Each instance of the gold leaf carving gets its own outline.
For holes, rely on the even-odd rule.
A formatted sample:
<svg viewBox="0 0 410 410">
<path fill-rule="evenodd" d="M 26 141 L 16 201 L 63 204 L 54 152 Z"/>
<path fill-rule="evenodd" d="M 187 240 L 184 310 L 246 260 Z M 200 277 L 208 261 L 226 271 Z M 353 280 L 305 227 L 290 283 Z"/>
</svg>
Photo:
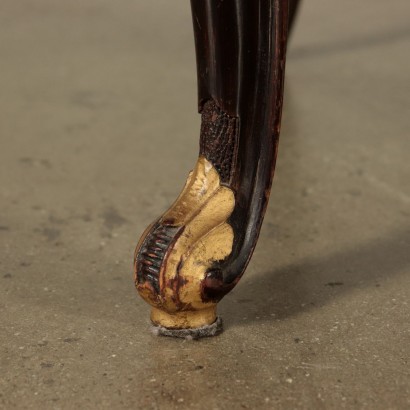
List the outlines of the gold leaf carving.
<svg viewBox="0 0 410 410">
<path fill-rule="evenodd" d="M 232 228 L 227 222 L 234 208 L 235 202 L 234 194 L 232 190 L 222 185 L 217 171 L 205 157 L 200 156 L 195 168 L 190 174 L 183 190 L 175 202 L 159 221 L 148 229 L 139 243 L 136 252 L 136 280 L 137 288 L 144 299 L 154 307 L 151 317 L 154 323 L 167 327 L 196 327 L 212 323 L 216 318 L 216 305 L 210 302 L 204 303 L 201 296 L 201 285 L 207 271 L 215 261 L 220 261 L 229 256 L 232 251 L 234 236 Z M 155 229 L 160 232 L 173 229 L 176 233 L 173 238 L 165 237 L 169 244 L 163 255 L 158 273 L 159 291 L 156 295 L 148 280 L 141 280 L 141 275 L 137 268 L 143 263 L 140 259 L 154 257 L 149 251 L 142 252 L 145 245 L 149 240 Z M 145 261 L 145 265 L 151 263 Z"/>
</svg>

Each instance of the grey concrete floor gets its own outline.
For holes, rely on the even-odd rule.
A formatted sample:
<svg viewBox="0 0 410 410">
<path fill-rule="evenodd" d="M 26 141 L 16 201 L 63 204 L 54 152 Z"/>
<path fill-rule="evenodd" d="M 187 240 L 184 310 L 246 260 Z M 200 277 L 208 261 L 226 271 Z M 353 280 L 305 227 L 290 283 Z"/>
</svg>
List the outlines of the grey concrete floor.
<svg viewBox="0 0 410 410">
<path fill-rule="evenodd" d="M 196 88 L 194 47 L 188 2 L 81 0 L 58 2 L 51 0 L 2 0 L 0 7 L 0 253 L 0 407 L 6 409 L 125 409 L 410 409 L 410 136 L 410 37 L 408 0 L 305 1 L 289 50 L 284 116 L 278 163 L 271 200 L 256 253 L 240 285 L 219 304 L 226 330 L 220 337 L 196 342 L 153 337 L 149 332 L 149 308 L 135 293 L 132 278 L 132 253 L 141 231 L 173 201 L 196 160 L 200 117 L 196 113 Z"/>
</svg>

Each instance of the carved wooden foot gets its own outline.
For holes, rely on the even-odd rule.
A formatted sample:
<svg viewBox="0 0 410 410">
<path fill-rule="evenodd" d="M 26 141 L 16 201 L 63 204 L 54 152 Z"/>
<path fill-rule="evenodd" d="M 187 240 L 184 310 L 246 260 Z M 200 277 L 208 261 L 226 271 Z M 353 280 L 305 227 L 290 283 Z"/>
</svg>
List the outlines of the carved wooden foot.
<svg viewBox="0 0 410 410">
<path fill-rule="evenodd" d="M 289 5 L 287 0 L 191 0 L 196 47 L 198 76 L 199 110 L 202 115 L 199 158 L 180 195 L 171 208 L 148 228 L 141 237 L 135 252 L 135 284 L 140 294 L 152 307 L 151 320 L 160 334 L 193 338 L 217 334 L 222 328 L 216 313 L 217 302 L 236 285 L 245 270 L 256 244 L 269 196 L 277 152 L 282 102 Z"/>
</svg>

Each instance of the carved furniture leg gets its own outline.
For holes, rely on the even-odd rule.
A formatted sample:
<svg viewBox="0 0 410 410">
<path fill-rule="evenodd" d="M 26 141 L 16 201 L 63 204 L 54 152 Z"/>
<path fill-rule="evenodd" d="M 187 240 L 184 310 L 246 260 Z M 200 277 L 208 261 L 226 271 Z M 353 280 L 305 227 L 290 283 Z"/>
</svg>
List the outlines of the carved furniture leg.
<svg viewBox="0 0 410 410">
<path fill-rule="evenodd" d="M 222 323 L 216 314 L 217 302 L 237 284 L 249 261 L 256 244 L 269 196 L 275 166 L 281 117 L 289 5 L 287 0 L 191 0 L 197 60 L 199 104 L 199 111 L 202 115 L 199 158 L 180 195 L 168 211 L 147 228 L 137 246 L 135 254 L 135 284 L 141 296 L 152 306 L 151 321 L 159 334 L 181 337 L 196 337 L 216 335 L 222 328 Z"/>
</svg>

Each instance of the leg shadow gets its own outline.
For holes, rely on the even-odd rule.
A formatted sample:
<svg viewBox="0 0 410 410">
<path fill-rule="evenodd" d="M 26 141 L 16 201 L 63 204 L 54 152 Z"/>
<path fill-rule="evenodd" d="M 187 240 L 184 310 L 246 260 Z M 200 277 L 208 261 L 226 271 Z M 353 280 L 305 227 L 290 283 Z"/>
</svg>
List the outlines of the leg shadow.
<svg viewBox="0 0 410 410">
<path fill-rule="evenodd" d="M 221 313 L 228 319 L 226 325 L 231 326 L 248 324 L 258 320 L 258 322 L 287 318 L 305 311 L 322 306 L 350 291 L 367 287 L 382 287 L 386 281 L 396 275 L 401 274 L 410 267 L 410 230 L 406 229 L 372 241 L 368 243 L 322 257 L 309 258 L 294 264 L 256 275 L 244 279 L 221 306 Z"/>
</svg>

